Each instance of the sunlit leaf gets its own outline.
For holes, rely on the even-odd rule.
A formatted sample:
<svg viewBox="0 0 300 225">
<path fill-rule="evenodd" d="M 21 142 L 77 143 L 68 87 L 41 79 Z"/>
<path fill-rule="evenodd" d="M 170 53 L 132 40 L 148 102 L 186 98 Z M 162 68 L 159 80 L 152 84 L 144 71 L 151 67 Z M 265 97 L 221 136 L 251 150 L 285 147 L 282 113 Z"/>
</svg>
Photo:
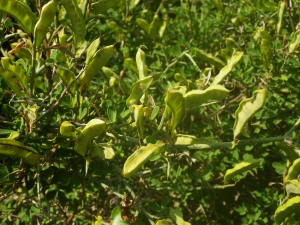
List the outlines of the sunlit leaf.
<svg viewBox="0 0 300 225">
<path fill-rule="evenodd" d="M 132 86 L 131 93 L 129 97 L 126 101 L 126 104 L 128 107 L 135 104 L 139 104 L 139 101 L 142 96 L 150 86 L 151 85 L 153 81 L 153 77 L 151 76 L 147 76 L 149 77 L 145 77 L 145 78 L 138 81 Z"/>
<path fill-rule="evenodd" d="M 214 79 L 212 84 L 218 84 L 224 80 L 228 74 L 233 68 L 240 60 L 242 57 L 244 53 L 242 52 L 235 52 L 230 59 L 227 65 L 221 69 L 219 73 Z"/>
<path fill-rule="evenodd" d="M 258 90 L 254 91 L 252 98 L 248 98 L 241 101 L 238 108 L 235 113 L 235 121 L 233 129 L 234 136 L 234 140 L 235 139 L 241 134 L 243 129 L 246 124 L 255 113 L 262 108 L 265 102 L 266 96 L 266 92 L 263 88 L 262 90 Z"/>
<path fill-rule="evenodd" d="M 144 146 L 137 150 L 130 156 L 127 159 L 124 165 L 123 170 L 123 176 L 127 178 L 131 176 L 140 168 L 151 158 L 156 155 L 158 155 L 165 151 L 165 143 L 159 141 L 155 144 L 149 144 L 146 146 Z"/>
<path fill-rule="evenodd" d="M 280 224 L 288 217 L 294 213 L 299 212 L 300 210 L 300 196 L 297 196 L 290 199 L 285 203 L 277 208 L 274 215 L 274 219 L 276 223 L 276 224 Z"/>
<path fill-rule="evenodd" d="M 165 98 L 165 101 L 169 109 L 172 113 L 172 116 L 170 126 L 170 130 L 172 134 L 176 134 L 176 130 L 175 130 L 177 126 L 185 116 L 185 100 L 183 96 L 184 92 L 182 90 L 170 89 L 170 91 L 169 89 Z"/>
<path fill-rule="evenodd" d="M 225 174 L 224 178 L 224 182 L 228 182 L 229 181 L 237 175 L 242 174 L 242 173 L 258 167 L 261 161 L 260 159 L 253 159 L 251 160 L 244 161 L 240 163 L 239 163 L 231 169 L 228 169 Z"/>
<path fill-rule="evenodd" d="M 219 101 L 223 99 L 227 96 L 229 92 L 226 88 L 221 85 L 212 85 L 207 88 L 208 89 L 202 90 L 193 90 L 188 92 L 184 95 L 185 101 L 185 107 L 188 108 L 198 106 L 209 101 Z"/>
</svg>

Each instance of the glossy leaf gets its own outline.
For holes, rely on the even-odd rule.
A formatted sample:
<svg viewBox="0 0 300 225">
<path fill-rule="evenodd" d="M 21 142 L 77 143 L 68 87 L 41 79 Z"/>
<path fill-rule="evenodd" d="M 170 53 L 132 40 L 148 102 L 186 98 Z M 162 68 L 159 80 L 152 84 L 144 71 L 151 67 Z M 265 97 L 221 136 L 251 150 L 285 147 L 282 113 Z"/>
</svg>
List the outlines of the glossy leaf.
<svg viewBox="0 0 300 225">
<path fill-rule="evenodd" d="M 298 194 L 299 196 L 300 192 L 300 182 L 296 179 L 292 180 L 290 180 L 286 181 L 285 186 L 286 191 L 287 195 L 287 197 L 289 197 L 291 193 L 292 194 Z"/>
<path fill-rule="evenodd" d="M 0 67 L 0 77 L 5 81 L 15 94 L 21 97 L 25 95 L 25 92 L 22 87 L 20 83 L 19 79 L 17 79 L 14 75 L 14 74 L 9 71 L 5 70 L 1 65 Z"/>
<path fill-rule="evenodd" d="M 224 80 L 228 74 L 238 62 L 239 62 L 243 55 L 243 52 L 235 52 L 230 59 L 227 65 L 221 69 L 219 73 L 214 79 L 212 84 L 218 84 Z"/>
<path fill-rule="evenodd" d="M 32 33 L 37 20 L 35 15 L 31 10 L 30 8 L 25 2 L 17 0 L 8 0 L 10 1 L 4 0 L 0 0 L 0 10 L 5 12 L 13 16 L 21 25 L 24 30 L 28 33 Z"/>
<path fill-rule="evenodd" d="M 165 101 L 169 110 L 170 110 L 172 115 L 170 125 L 170 131 L 173 136 L 176 132 L 176 128 L 183 118 L 184 118 L 185 114 L 185 100 L 183 96 L 183 92 L 184 93 L 182 90 L 170 89 L 170 91 L 169 89 L 165 98 Z"/>
<path fill-rule="evenodd" d="M 13 157 L 18 157 L 22 159 L 28 164 L 32 165 L 36 165 L 40 157 L 37 151 L 31 147 L 23 145 L 23 143 L 10 139 L 4 138 L 0 138 L 0 154 L 1 154 Z"/>
<path fill-rule="evenodd" d="M 86 59 L 85 62 L 87 65 L 95 54 L 100 44 L 100 38 L 95 39 L 92 43 L 91 43 L 87 49 L 86 55 Z"/>
<path fill-rule="evenodd" d="M 274 215 L 274 219 L 276 223 L 276 224 L 280 224 L 288 217 L 292 215 L 292 214 L 300 211 L 300 196 L 297 196 L 290 199 L 285 203 L 277 208 Z"/>
<path fill-rule="evenodd" d="M 86 89 L 88 84 L 90 83 L 93 78 L 104 65 L 112 58 L 114 51 L 114 46 L 112 45 L 108 46 L 107 46 L 95 52 L 95 53 L 89 61 L 89 63 L 86 67 L 86 69 L 82 75 L 81 78 L 82 82 L 81 83 L 81 94 L 83 94 L 84 93 Z"/>
<path fill-rule="evenodd" d="M 209 101 L 219 101 L 223 99 L 228 95 L 229 92 L 230 91 L 221 85 L 212 85 L 207 88 L 208 89 L 202 90 L 193 90 L 188 92 L 184 95 L 185 101 L 185 107 L 187 108 L 191 108 L 197 106 L 198 106 Z"/>
<path fill-rule="evenodd" d="M 239 163 L 231 169 L 228 169 L 225 174 L 224 178 L 224 182 L 228 182 L 237 175 L 242 174 L 242 173 L 247 171 L 258 167 L 261 161 L 260 159 L 253 159 L 251 160 L 244 161 L 240 163 Z"/>
<path fill-rule="evenodd" d="M 287 181 L 297 179 L 297 178 L 300 173 L 300 158 L 299 158 L 295 160 L 294 160 L 293 164 L 289 167 L 288 172 L 284 179 L 285 184 Z"/>
<path fill-rule="evenodd" d="M 143 105 L 132 105 L 131 108 L 133 112 L 134 116 L 134 120 L 135 120 L 138 132 L 139 138 L 141 140 L 143 139 L 143 135 L 144 127 L 143 122 L 144 118 L 144 114 Z"/>
<path fill-rule="evenodd" d="M 217 141 L 212 138 L 213 137 L 208 137 L 196 138 L 195 136 L 189 135 L 177 134 L 174 141 L 174 145 L 184 146 L 184 145 L 188 146 L 192 146 L 195 144 L 207 144 L 214 143 Z M 206 148 L 199 151 L 208 152 L 212 150 L 212 148 L 211 148 Z"/>
<path fill-rule="evenodd" d="M 1 60 L 2 65 L 4 69 L 12 73 L 19 81 L 22 86 L 26 89 L 28 88 L 28 78 L 25 73 L 25 71 L 21 64 L 19 62 L 11 63 L 9 58 L 7 57 L 2 57 Z"/>
<path fill-rule="evenodd" d="M 100 135 L 106 131 L 106 122 L 100 119 L 96 118 L 91 120 L 90 120 L 79 134 L 77 135 L 74 148 L 80 155 L 85 156 L 87 155 L 88 147 L 90 143 L 95 137 Z"/>
<path fill-rule="evenodd" d="M 158 155 L 164 152 L 165 150 L 166 144 L 160 141 L 154 144 L 149 144 L 146 146 L 144 146 L 137 150 L 131 155 L 128 157 L 124 165 L 123 170 L 123 176 L 127 178 L 131 176 L 139 169 L 151 158 L 156 155 Z"/>
<path fill-rule="evenodd" d="M 157 225 L 170 225 L 170 223 L 166 220 L 159 220 L 154 224 Z"/>
<path fill-rule="evenodd" d="M 146 59 L 145 53 L 141 48 L 140 46 L 139 48 L 136 55 L 136 61 L 137 67 L 139 74 L 139 79 L 142 79 L 147 76 L 147 67 L 145 61 L 145 57 Z"/>
<path fill-rule="evenodd" d="M 266 98 L 266 91 L 263 89 L 259 90 L 254 91 L 252 98 L 244 99 L 244 100 L 240 102 L 239 106 L 235 113 L 235 121 L 233 129 L 234 135 L 234 139 L 235 139 L 241 134 L 243 129 L 246 124 L 255 113 L 262 108 L 265 102 Z"/>
<path fill-rule="evenodd" d="M 67 12 L 67 16 L 70 20 L 72 24 L 72 29 L 74 33 L 74 37 L 76 46 L 80 46 L 84 40 L 85 38 L 86 33 L 85 20 L 83 16 L 82 12 L 77 3 L 76 0 L 61 0 L 61 2 L 63 6 Z"/>
<path fill-rule="evenodd" d="M 285 1 L 279 1 L 278 6 L 278 20 L 276 30 L 278 35 L 280 33 L 282 26 L 284 13 L 286 4 Z"/>
<path fill-rule="evenodd" d="M 68 121 L 64 121 L 60 126 L 60 134 L 65 137 L 71 137 L 76 138 L 78 134 L 78 132 L 73 124 Z"/>
<path fill-rule="evenodd" d="M 147 76 L 149 77 L 145 77 L 145 78 L 138 81 L 132 86 L 131 93 L 129 97 L 126 101 L 126 104 L 129 108 L 131 105 L 138 104 L 140 99 L 146 91 L 149 88 L 153 81 L 153 77 L 151 76 Z"/>
<path fill-rule="evenodd" d="M 115 153 L 113 149 L 109 144 L 104 143 L 101 143 L 97 144 L 93 144 L 91 148 L 90 156 L 93 160 L 95 158 L 112 159 L 115 155 Z"/>
</svg>

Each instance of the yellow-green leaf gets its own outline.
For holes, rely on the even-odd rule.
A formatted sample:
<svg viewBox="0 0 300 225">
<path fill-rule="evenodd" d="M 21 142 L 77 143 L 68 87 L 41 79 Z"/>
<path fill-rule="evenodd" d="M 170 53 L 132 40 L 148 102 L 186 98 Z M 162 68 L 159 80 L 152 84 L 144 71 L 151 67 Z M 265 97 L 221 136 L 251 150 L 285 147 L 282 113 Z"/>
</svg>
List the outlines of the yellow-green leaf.
<svg viewBox="0 0 300 225">
<path fill-rule="evenodd" d="M 137 67 L 139 74 L 139 79 L 142 79 L 147 76 L 147 67 L 145 61 L 145 57 L 146 59 L 145 52 L 140 48 L 142 47 L 140 47 L 137 52 L 136 57 L 136 61 Z"/>
<path fill-rule="evenodd" d="M 175 130 L 177 126 L 185 116 L 185 100 L 183 96 L 183 94 L 184 94 L 182 90 L 181 90 L 172 89 L 168 90 L 165 100 L 167 106 L 172 113 L 172 116 L 170 126 L 170 131 L 173 136 L 176 132 L 176 130 Z"/>
<path fill-rule="evenodd" d="M 174 141 L 175 146 L 177 145 L 182 146 L 186 145 L 187 146 L 191 146 L 195 144 L 199 145 L 200 144 L 208 144 L 217 142 L 212 137 L 208 137 L 196 138 L 195 136 L 191 135 L 177 134 Z M 206 148 L 199 151 L 208 152 L 212 150 L 212 148 L 211 148 Z"/>
<path fill-rule="evenodd" d="M 285 203 L 277 208 L 274 215 L 274 219 L 276 224 L 280 224 L 288 217 L 294 213 L 299 212 L 300 210 L 300 196 L 297 196 L 290 199 Z"/>
<path fill-rule="evenodd" d="M 287 181 L 297 179 L 297 178 L 300 173 L 300 158 L 299 158 L 297 159 L 296 159 L 290 167 L 289 166 L 288 172 L 284 179 L 285 184 Z"/>
<path fill-rule="evenodd" d="M 212 84 L 218 84 L 223 81 L 228 74 L 238 62 L 239 62 L 243 55 L 243 52 L 235 52 L 230 59 L 227 65 L 221 69 L 219 73 L 214 79 Z"/>
<path fill-rule="evenodd" d="M 238 108 L 235 113 L 235 121 L 233 129 L 234 135 L 234 139 L 235 139 L 241 134 L 244 127 L 249 120 L 256 112 L 262 108 L 265 102 L 266 96 L 266 91 L 263 89 L 259 90 L 254 91 L 252 98 L 248 98 L 241 101 Z"/>
<path fill-rule="evenodd" d="M 137 150 L 131 155 L 128 157 L 124 165 L 123 170 L 123 176 L 127 178 L 131 176 L 140 168 L 151 158 L 156 155 L 158 155 L 164 152 L 166 145 L 165 143 L 158 141 L 157 143 L 153 144 L 149 144 L 146 146 L 144 146 Z"/>
<path fill-rule="evenodd" d="M 126 104 L 129 108 L 131 105 L 138 104 L 139 104 L 139 101 L 142 96 L 150 86 L 151 85 L 153 81 L 153 77 L 151 76 L 147 76 L 149 77 L 145 77 L 145 78 L 138 81 L 134 84 L 131 90 L 131 93 L 129 97 L 126 101 Z"/>
<path fill-rule="evenodd" d="M 208 89 L 202 90 L 194 90 L 190 91 L 184 95 L 185 101 L 185 107 L 188 108 L 198 106 L 209 101 L 219 101 L 225 98 L 229 92 L 230 91 L 221 85 L 212 85 L 207 88 Z"/>
<path fill-rule="evenodd" d="M 182 212 L 177 208 L 170 208 L 169 213 L 170 218 L 178 225 L 192 225 L 188 222 L 184 221 Z"/>
<path fill-rule="evenodd" d="M 234 177 L 237 175 L 241 174 L 246 171 L 256 168 L 259 166 L 261 160 L 259 159 L 254 159 L 250 160 L 244 161 L 238 164 L 231 169 L 228 169 L 225 174 L 224 178 L 224 182 L 228 182 L 229 181 Z"/>
</svg>

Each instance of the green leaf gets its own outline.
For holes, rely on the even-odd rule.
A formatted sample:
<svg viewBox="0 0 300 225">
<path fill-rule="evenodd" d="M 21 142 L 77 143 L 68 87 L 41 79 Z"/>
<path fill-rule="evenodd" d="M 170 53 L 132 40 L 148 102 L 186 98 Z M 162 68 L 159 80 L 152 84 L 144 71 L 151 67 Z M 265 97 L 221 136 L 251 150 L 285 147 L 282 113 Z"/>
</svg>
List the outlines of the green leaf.
<svg viewBox="0 0 300 225">
<path fill-rule="evenodd" d="M 92 159 L 95 158 L 101 158 L 108 159 L 112 159 L 115 155 L 113 148 L 108 144 L 104 143 L 101 143 L 97 144 L 93 144 L 91 148 L 91 155 L 90 155 Z"/>
<path fill-rule="evenodd" d="M 181 146 L 185 145 L 187 146 L 191 146 L 195 144 L 200 145 L 198 144 L 203 144 L 203 145 L 217 142 L 212 137 L 208 137 L 196 138 L 195 136 L 189 135 L 177 134 L 174 141 L 175 146 L 177 145 Z M 206 149 L 199 150 L 203 152 L 208 152 L 212 150 L 212 148 L 206 148 Z"/>
<path fill-rule="evenodd" d="M 66 205 L 69 201 L 64 192 L 60 191 L 58 191 L 58 199 L 61 205 Z"/>
<path fill-rule="evenodd" d="M 140 18 L 138 18 L 137 17 L 136 22 L 146 33 L 148 33 L 150 24 L 145 20 Z"/>
<path fill-rule="evenodd" d="M 131 176 L 140 168 L 150 159 L 154 156 L 160 154 L 165 151 L 166 144 L 162 142 L 158 141 L 157 143 L 153 144 L 149 144 L 146 146 L 144 146 L 137 150 L 131 155 L 128 157 L 124 165 L 123 170 L 123 176 L 127 178 Z"/>
<path fill-rule="evenodd" d="M 219 101 L 223 99 L 228 95 L 229 92 L 230 91 L 221 85 L 212 85 L 207 88 L 208 89 L 202 90 L 193 90 L 188 92 L 184 95 L 185 101 L 185 107 L 188 108 L 198 106 L 209 101 Z"/>
<path fill-rule="evenodd" d="M 6 129 L 0 129 L 0 135 L 5 135 L 10 134 L 17 131 L 14 130 Z"/>
<path fill-rule="evenodd" d="M 66 87 L 67 86 L 71 84 L 75 78 L 75 74 L 72 71 L 59 67 L 57 67 L 56 72 L 64 83 Z M 70 91 L 72 95 L 74 95 L 76 91 L 76 87 L 77 88 L 75 84 L 74 84 L 70 87 L 69 91 Z"/>
<path fill-rule="evenodd" d="M 109 106 L 107 109 L 107 113 L 109 120 L 107 123 L 110 124 L 114 124 L 116 122 L 117 112 L 115 106 Z"/>
<path fill-rule="evenodd" d="M 9 174 L 7 169 L 4 165 L 0 164 L 0 183 L 4 182 Z"/>
<path fill-rule="evenodd" d="M 158 37 L 159 27 L 161 23 L 161 21 L 158 15 L 156 14 L 155 14 L 152 21 L 149 26 L 149 32 L 148 30 L 149 37 L 153 40 L 154 40 Z"/>
<path fill-rule="evenodd" d="M 297 196 L 290 199 L 285 203 L 277 208 L 274 215 L 274 219 L 276 223 L 276 224 L 280 224 L 288 217 L 292 215 L 292 214 L 300 211 L 300 196 Z"/>
<path fill-rule="evenodd" d="M 182 212 L 177 208 L 170 208 L 169 213 L 169 215 L 174 222 L 178 225 L 192 225 L 188 222 L 186 222 L 184 221 Z"/>
<path fill-rule="evenodd" d="M 63 6 L 67 12 L 67 15 L 70 20 L 72 24 L 72 30 L 74 33 L 74 35 L 75 43 L 77 47 L 81 45 L 83 42 L 85 38 L 86 32 L 85 20 L 83 16 L 82 12 L 77 3 L 76 0 L 61 0 L 61 2 Z"/>
<path fill-rule="evenodd" d="M 255 113 L 262 108 L 265 102 L 266 98 L 266 91 L 263 89 L 259 90 L 254 91 L 252 98 L 244 99 L 244 100 L 240 102 L 239 106 L 235 113 L 235 121 L 233 129 L 234 136 L 234 140 L 235 139 L 241 134 L 243 129 L 246 124 Z"/>
<path fill-rule="evenodd" d="M 103 221 L 102 216 L 98 216 L 96 221 L 95 221 L 93 225 L 101 225 L 102 223 L 102 219 Z"/>
<path fill-rule="evenodd" d="M 137 67 L 139 74 L 139 79 L 142 79 L 147 76 L 147 67 L 145 61 L 145 52 L 140 48 L 142 47 L 140 47 L 137 52 L 136 57 L 136 61 Z"/>
<path fill-rule="evenodd" d="M 172 135 L 175 135 L 176 131 L 176 128 L 183 118 L 184 118 L 185 114 L 185 100 L 183 96 L 183 95 L 185 92 L 185 90 L 183 89 L 176 89 L 172 88 L 170 89 L 169 89 L 165 98 L 165 101 L 167 105 L 172 114 L 172 116 L 170 126 L 170 131 Z"/>
<path fill-rule="evenodd" d="M 148 206 L 150 210 L 151 209 L 152 211 L 159 212 L 161 211 L 161 207 L 155 202 L 149 202 Z"/>
<path fill-rule="evenodd" d="M 116 207 L 112 210 L 111 217 L 111 225 L 131 225 L 131 223 L 127 222 L 126 221 L 122 219 L 121 214 L 121 209 L 118 205 L 118 207 Z"/>
<path fill-rule="evenodd" d="M 120 0 L 101 0 L 99 1 L 98 1 L 94 3 L 92 3 L 91 8 L 92 9 L 91 12 L 93 14 L 102 14 L 104 13 L 109 9 L 113 7 L 114 7 L 120 3 Z"/>
<path fill-rule="evenodd" d="M 137 68 L 136 62 L 131 58 L 125 58 L 124 63 L 125 66 L 132 70 L 137 74 L 139 74 L 139 72 Z"/>
<path fill-rule="evenodd" d="M 9 58 L 7 57 L 2 57 L 1 60 L 2 65 L 4 69 L 12 73 L 19 81 L 22 86 L 26 89 L 28 88 L 28 76 L 27 78 L 24 68 L 20 65 L 22 64 L 15 62 L 17 63 L 11 63 Z"/>
<path fill-rule="evenodd" d="M 278 35 L 279 35 L 282 27 L 283 19 L 286 3 L 283 1 L 279 1 L 278 6 L 278 11 L 277 9 L 278 15 L 278 20 L 276 30 Z"/>
<path fill-rule="evenodd" d="M 228 182 L 229 181 L 237 175 L 242 174 L 244 172 L 258 167 L 261 161 L 260 159 L 254 159 L 250 160 L 244 161 L 238 164 L 231 169 L 228 169 L 225 174 L 224 178 L 224 182 Z"/>
<path fill-rule="evenodd" d="M 275 142 L 275 145 L 285 152 L 289 161 L 291 162 L 289 163 L 293 163 L 296 159 L 298 159 L 300 156 L 297 151 L 295 147 L 287 145 L 285 142 Z"/>
<path fill-rule="evenodd" d="M 262 54 L 264 65 L 268 70 L 270 68 L 272 53 L 272 47 L 270 43 L 267 39 L 261 39 L 261 44 Z"/>
<path fill-rule="evenodd" d="M 300 173 L 300 158 L 299 158 L 297 159 L 296 159 L 290 167 L 289 166 L 288 172 L 284 179 L 284 183 L 288 182 L 286 181 L 297 179 L 297 178 Z"/>
<path fill-rule="evenodd" d="M 285 187 L 287 195 L 287 197 L 289 197 L 291 193 L 296 194 L 300 195 L 298 194 L 300 194 L 300 182 L 296 179 L 292 180 L 288 180 L 285 184 Z"/>
<path fill-rule="evenodd" d="M 91 43 L 87 49 L 86 56 L 86 58 L 85 63 L 88 64 L 96 52 L 98 48 L 98 47 L 100 44 L 100 38 L 95 39 L 92 43 Z"/>
<path fill-rule="evenodd" d="M 214 79 L 212 84 L 218 84 L 224 80 L 228 74 L 238 62 L 239 62 L 243 55 L 243 52 L 235 52 L 231 58 L 230 59 L 227 65 L 221 69 L 219 73 Z"/>
<path fill-rule="evenodd" d="M 129 97 L 126 101 L 126 105 L 129 107 L 135 104 L 139 104 L 139 101 L 140 99 L 146 91 L 149 88 L 153 81 L 153 77 L 151 76 L 147 76 L 149 77 L 145 77 L 145 78 L 138 81 L 132 86 L 131 93 Z"/>
<path fill-rule="evenodd" d="M 278 162 L 273 162 L 272 165 L 276 172 L 277 173 L 281 175 L 283 174 L 286 168 L 285 165 L 282 164 Z"/>
<path fill-rule="evenodd" d="M 135 120 L 138 132 L 139 138 L 141 140 L 143 139 L 143 135 L 144 127 L 143 122 L 144 118 L 144 114 L 143 105 L 132 105 L 131 108 L 133 112 L 134 116 L 134 120 Z"/>
<path fill-rule="evenodd" d="M 204 51 L 200 49 L 197 49 L 196 47 L 196 57 L 201 59 L 205 61 L 210 63 L 220 69 L 226 65 L 222 60 L 217 57 L 216 57 L 209 53 L 207 53 Z"/>
<path fill-rule="evenodd" d="M 170 223 L 166 220 L 158 220 L 155 225 L 170 225 Z"/>
<path fill-rule="evenodd" d="M 291 42 L 289 42 L 289 52 L 291 53 L 295 51 L 295 49 L 296 51 L 300 43 L 300 30 L 299 30 L 297 31 L 293 34 L 292 35 L 293 38 Z"/>
</svg>

